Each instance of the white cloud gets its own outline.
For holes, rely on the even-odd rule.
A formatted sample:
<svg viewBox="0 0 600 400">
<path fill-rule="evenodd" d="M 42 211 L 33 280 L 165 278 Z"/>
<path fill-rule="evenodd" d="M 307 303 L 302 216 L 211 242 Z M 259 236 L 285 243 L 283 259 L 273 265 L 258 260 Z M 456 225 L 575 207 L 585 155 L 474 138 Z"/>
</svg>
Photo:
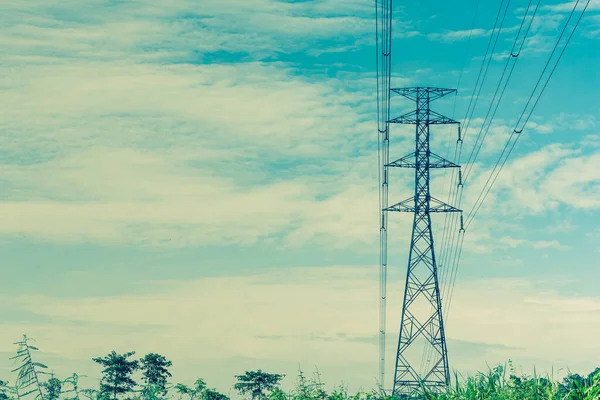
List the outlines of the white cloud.
<svg viewBox="0 0 600 400">
<path fill-rule="evenodd" d="M 176 18 L 176 24 L 197 24 L 203 14 L 233 16 L 234 4 L 258 19 L 265 14 L 263 30 L 288 29 L 291 36 L 310 22 L 314 35 L 329 34 L 332 28 L 320 19 L 332 14 L 345 25 L 354 25 L 348 16 L 364 6 L 356 1 L 334 12 L 334 3 L 283 3 L 264 0 L 251 6 L 232 2 L 229 8 L 207 3 L 192 11 L 187 0 L 168 6 L 156 3 L 144 8 L 122 5 L 124 12 L 113 18 L 104 11 L 82 24 L 72 24 L 58 17 L 69 8 L 62 2 L 49 18 L 41 5 L 34 25 L 14 25 L 4 38 L 22 50 L 21 40 L 36 40 L 38 44 L 61 43 L 75 58 L 39 57 L 32 63 L 15 65 L 2 79 L 7 85 L 1 101 L 7 132 L 0 140 L 7 162 L 0 169 L 6 180 L 3 212 L 6 222 L 0 229 L 6 235 L 24 235 L 49 240 L 102 242 L 178 246 L 229 242 L 249 244 L 261 240 L 281 240 L 286 246 L 319 243 L 338 248 L 353 246 L 368 248 L 377 242 L 376 177 L 373 119 L 373 74 L 348 73 L 336 78 L 301 76 L 291 66 L 281 63 L 246 62 L 231 64 L 165 64 L 144 62 L 146 52 L 139 49 L 140 41 L 173 38 L 172 25 L 162 23 L 164 16 Z M 503 143 L 507 134 L 503 123 L 493 127 L 482 152 L 486 156 Z M 390 204 L 406 197 L 401 192 L 413 183 L 401 178 L 391 189 Z M 395 149 L 401 148 L 409 137 L 401 128 L 394 131 Z M 277 27 L 273 15 L 280 14 L 295 21 Z M 101 54 L 111 56 L 90 61 L 85 58 L 94 53 L 102 43 Z M 394 216 L 404 229 L 410 216 Z M 526 188 L 545 171 L 529 176 Z M 548 132 L 553 127 L 543 124 L 533 129 Z M 529 196 L 515 191 L 516 200 L 523 201 Z M 197 29 L 220 23 L 213 18 Z M 434 179 L 435 188 L 442 188 L 443 178 Z M 530 207 L 538 213 L 542 199 Z M 74 14 L 83 12 L 72 3 Z M 185 41 L 180 49 L 193 48 Z M 311 12 L 317 19 L 307 21 Z M 213 33 L 223 29 L 213 25 Z M 122 58 L 128 51 L 132 59 Z"/>
<path fill-rule="evenodd" d="M 176 0 L 167 4 L 159 1 L 122 3 L 107 7 L 105 3 L 94 1 L 83 4 L 78 2 L 53 3 L 33 1 L 27 4 L 17 3 L 6 4 L 5 19 L 9 28 L 3 31 L 0 42 L 12 52 L 23 55 L 36 54 L 83 57 L 97 59 L 115 59 L 147 57 L 179 58 L 202 57 L 206 52 L 222 51 L 241 53 L 254 60 L 278 54 L 305 50 L 326 39 L 320 47 L 339 47 L 340 43 L 357 43 L 372 33 L 372 8 L 358 2 L 348 2 L 335 6 L 329 2 L 314 2 L 289 3 L 271 0 L 260 0 L 250 3 L 237 0 L 214 2 L 201 2 L 186 0 Z"/>
<path fill-rule="evenodd" d="M 163 65 L 122 61 L 74 62 L 55 59 L 43 66 L 32 64 L 12 71 L 2 103 L 8 132 L 0 141 L 5 153 L 5 164 L 0 167 L 7 182 L 3 200 L 6 222 L 0 230 L 6 235 L 38 237 L 45 240 L 80 241 L 178 246 L 231 242 L 248 244 L 288 234 L 285 243 L 295 246 L 320 240 L 336 247 L 371 242 L 377 239 L 376 225 L 376 156 L 367 148 L 375 146 L 376 134 L 371 122 L 371 89 L 363 85 L 374 84 L 370 76 L 347 76 L 352 82 L 348 89 L 335 79 L 314 79 L 298 76 L 293 69 L 281 63 L 241 63 L 229 65 Z"/>
<path fill-rule="evenodd" d="M 493 32 L 490 30 L 481 29 L 477 29 L 450 31 L 443 33 L 439 33 L 429 34 L 428 38 L 432 40 L 439 40 L 448 42 L 452 42 L 469 39 L 470 38 L 484 37 L 488 36 Z"/>
<path fill-rule="evenodd" d="M 577 3 L 576 11 L 581 11 L 586 4 L 588 0 L 578 2 L 574 1 L 562 3 L 554 5 L 547 5 L 542 8 L 551 11 L 566 12 L 570 12 Z M 587 10 L 592 11 L 600 10 L 600 0 L 590 0 L 588 5 Z"/>
<path fill-rule="evenodd" d="M 499 176 L 482 209 L 495 210 L 507 215 L 537 215 L 555 210 L 560 206 L 564 206 L 581 209 L 597 209 L 600 205 L 596 200 L 600 182 L 600 178 L 596 172 L 600 165 L 598 152 L 582 153 L 583 148 L 570 145 L 552 144 L 538 150 L 508 161 Z M 490 176 L 491 168 L 474 167 L 465 199 L 465 208 L 470 209 Z"/>
</svg>

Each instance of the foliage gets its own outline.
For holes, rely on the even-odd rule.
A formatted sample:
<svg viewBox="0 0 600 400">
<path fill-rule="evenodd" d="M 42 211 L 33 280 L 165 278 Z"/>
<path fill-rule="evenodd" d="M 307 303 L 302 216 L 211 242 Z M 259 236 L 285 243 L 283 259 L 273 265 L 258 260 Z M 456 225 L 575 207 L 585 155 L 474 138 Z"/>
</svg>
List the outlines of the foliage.
<svg viewBox="0 0 600 400">
<path fill-rule="evenodd" d="M 210 389 L 206 388 L 202 394 L 202 400 L 229 400 L 229 398 L 225 395 L 220 393 L 214 389 Z"/>
<path fill-rule="evenodd" d="M 10 389 L 8 386 L 8 382 L 7 382 L 0 380 L 0 400 L 8 400 L 10 399 L 9 395 Z"/>
<path fill-rule="evenodd" d="M 110 397 L 108 396 L 110 395 L 101 393 L 101 391 L 93 388 L 86 388 L 81 390 L 81 394 L 85 396 L 88 400 L 106 400 Z"/>
<path fill-rule="evenodd" d="M 73 393 L 73 397 L 67 398 L 64 400 L 80 400 L 79 378 L 81 377 L 85 377 L 85 375 L 79 375 L 75 373 L 73 373 L 73 375 L 65 379 L 62 383 L 68 385 L 72 388 L 65 390 L 64 387 L 62 393 L 66 394 L 67 393 Z"/>
<path fill-rule="evenodd" d="M 115 400 L 121 395 L 131 392 L 137 384 L 130 376 L 139 368 L 139 362 L 136 360 L 129 361 L 128 358 L 134 355 L 136 352 L 130 352 L 123 354 L 117 354 L 114 350 L 104 358 L 92 358 L 93 361 L 105 367 L 102 371 L 103 375 L 100 386 L 100 398 L 109 395 Z"/>
<path fill-rule="evenodd" d="M 60 396 L 62 388 L 62 383 L 58 378 L 52 377 L 46 382 L 41 384 L 45 393 L 44 400 L 58 400 Z"/>
<path fill-rule="evenodd" d="M 200 378 L 195 381 L 193 389 L 189 387 L 184 384 L 179 383 L 175 385 L 176 391 L 181 395 L 187 395 L 189 398 L 189 400 L 195 400 L 200 399 L 203 392 L 207 386 L 203 379 Z"/>
<path fill-rule="evenodd" d="M 244 375 L 235 376 L 238 381 L 233 387 L 242 395 L 250 394 L 252 400 L 261 400 L 267 398 L 267 393 L 273 392 L 274 389 L 278 386 L 280 381 L 286 375 L 265 373 L 260 369 L 256 371 L 246 371 Z"/>
<path fill-rule="evenodd" d="M 225 395 L 220 393 L 215 389 L 209 389 L 206 384 L 204 380 L 199 378 L 195 381 L 193 389 L 185 385 L 180 383 L 175 386 L 176 391 L 181 395 L 188 395 L 190 400 L 228 400 L 229 398 Z"/>
<path fill-rule="evenodd" d="M 317 371 L 314 373 L 312 378 L 307 378 L 299 367 L 296 386 L 294 391 L 290 395 L 290 400 L 298 400 L 307 399 L 324 400 L 328 398 L 328 396 L 324 389 L 323 390 L 324 385 L 321 381 L 319 372 Z"/>
<path fill-rule="evenodd" d="M 15 384 L 16 394 L 19 399 L 35 392 L 35 399 L 43 400 L 44 398 L 42 390 L 42 385 L 39 378 L 39 375 L 44 373 L 37 370 L 37 368 L 41 368 L 48 369 L 46 365 L 33 361 L 31 354 L 31 351 L 35 351 L 40 350 L 36 347 L 29 344 L 30 338 L 23 334 L 23 340 L 13 343 L 18 345 L 18 348 L 16 356 L 9 358 L 21 363 L 17 368 L 12 370 L 11 372 L 17 372 L 17 379 Z"/>
<path fill-rule="evenodd" d="M 461 384 L 456 373 L 456 384 L 443 394 L 423 393 L 421 399 L 425 397 L 438 400 L 468 400 L 472 399 L 525 400 L 600 400 L 600 375 L 596 371 L 585 378 L 577 374 L 570 374 L 560 384 L 550 378 L 538 377 L 535 372 L 533 377 L 525 376 L 517 377 L 514 370 L 510 364 L 512 374 L 506 379 L 506 369 L 500 365 L 491 370 L 486 374 L 480 373 L 468 378 Z"/>
<path fill-rule="evenodd" d="M 288 400 L 291 398 L 285 392 L 278 387 L 276 387 L 270 395 L 269 398 L 269 400 Z"/>
<path fill-rule="evenodd" d="M 153 396 L 166 396 L 167 392 L 166 387 L 168 378 L 172 376 L 167 367 L 172 367 L 172 362 L 167 360 L 164 356 L 154 353 L 148 353 L 140 361 L 143 374 L 142 380 L 144 381 L 146 385 L 143 392 L 148 396 L 151 392 Z"/>
</svg>

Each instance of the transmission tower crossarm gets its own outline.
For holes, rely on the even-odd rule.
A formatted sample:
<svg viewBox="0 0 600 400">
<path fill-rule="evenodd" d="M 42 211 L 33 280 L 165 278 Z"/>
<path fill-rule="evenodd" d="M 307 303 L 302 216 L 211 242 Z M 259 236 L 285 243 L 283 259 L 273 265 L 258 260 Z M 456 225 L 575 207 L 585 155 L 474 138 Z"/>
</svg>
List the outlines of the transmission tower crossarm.
<svg viewBox="0 0 600 400">
<path fill-rule="evenodd" d="M 404 212 L 408 212 L 412 213 L 421 211 L 419 205 L 415 206 L 415 197 L 410 198 L 403 201 L 388 207 L 383 211 Z M 463 211 L 450 205 L 440 200 L 430 196 L 427 212 L 434 212 L 438 213 L 443 212 L 461 212 Z"/>
<path fill-rule="evenodd" d="M 437 99 L 445 96 L 452 93 L 456 92 L 456 89 L 450 89 L 431 87 L 409 87 L 407 88 L 392 88 L 391 91 L 402 96 L 412 100 L 416 101 L 419 95 L 425 91 L 429 94 L 429 103 Z"/>
<path fill-rule="evenodd" d="M 423 121 L 419 117 L 423 117 L 416 112 L 418 111 L 412 111 L 405 114 L 390 120 L 389 123 L 410 124 L 418 124 Z M 429 110 L 429 117 L 428 121 L 429 125 L 454 124 L 459 124 L 459 122 L 431 110 Z"/>
<path fill-rule="evenodd" d="M 460 166 L 440 156 L 430 152 L 428 168 L 459 168 Z M 416 151 L 410 154 L 399 159 L 394 161 L 387 165 L 388 167 L 409 168 L 416 168 L 417 166 L 415 161 Z"/>
</svg>

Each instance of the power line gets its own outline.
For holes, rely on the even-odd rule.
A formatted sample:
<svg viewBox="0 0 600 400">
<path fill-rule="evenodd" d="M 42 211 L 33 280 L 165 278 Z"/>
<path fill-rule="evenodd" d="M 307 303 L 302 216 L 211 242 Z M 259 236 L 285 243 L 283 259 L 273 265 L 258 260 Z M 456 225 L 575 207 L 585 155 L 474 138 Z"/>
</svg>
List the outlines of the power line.
<svg viewBox="0 0 600 400">
<path fill-rule="evenodd" d="M 559 63 L 585 12 L 591 0 L 588 0 L 566 42 L 559 56 L 535 101 L 533 106 L 520 130 L 517 129 L 519 124 L 526 112 L 527 108 L 533 97 L 552 58 L 580 1 L 581 0 L 577 0 L 566 23 L 542 72 L 531 95 L 512 132 L 488 180 L 469 215 L 467 223 L 465 225 L 466 230 L 470 225 L 502 169 L 515 146 L 522 132 L 530 118 Z M 502 157 L 509 145 L 513 135 L 517 135 L 501 165 L 486 191 L 485 188 L 493 175 Z M 464 234 L 459 247 L 457 266 L 458 264 L 462 250 L 462 246 L 464 239 Z M 484 190 L 486 192 L 480 202 L 479 199 Z M 450 306 L 449 302 L 446 314 L 448 317 Z M 454 281 L 452 285 L 451 299 L 454 286 Z"/>
<path fill-rule="evenodd" d="M 497 12 L 494 24 L 479 71 L 478 75 L 463 122 L 462 126 L 466 120 L 473 105 L 473 111 L 478 101 L 479 93 L 476 95 L 477 87 L 480 86 L 480 92 L 487 76 L 487 67 L 484 74 L 484 67 L 489 54 L 490 62 L 494 53 L 497 39 L 490 54 L 490 50 L 502 11 L 504 4 L 504 0 L 502 0 Z M 455 215 L 446 216 L 442 237 L 440 258 L 441 265 L 446 266 L 442 274 L 442 282 L 446 281 L 448 270 L 446 263 L 448 260 L 448 254 L 450 247 L 451 240 L 453 229 L 458 221 Z M 460 177 L 461 172 L 452 171 L 451 182 L 448 195 L 448 203 L 456 202 L 456 182 Z M 463 141 L 460 137 L 461 135 L 459 132 L 459 139 L 456 144 L 454 158 L 459 164 L 462 153 L 462 147 Z M 510 0 L 509 1 L 496 36 L 500 35 L 506 13 Z M 468 132 L 465 130 L 463 136 Z M 475 98 L 475 103 L 472 102 Z M 481 85 L 479 85 L 481 79 Z"/>
<path fill-rule="evenodd" d="M 479 71 L 477 79 L 462 124 L 463 126 L 469 117 L 468 122 L 464 131 L 463 138 L 468 133 L 468 129 L 483 86 L 488 73 L 490 64 L 496 49 L 499 38 L 503 28 L 507 13 L 511 0 L 507 0 L 505 8 L 505 0 L 502 0 L 497 12 L 493 27 Z M 452 260 L 452 244 L 454 241 L 456 225 L 459 221 L 455 215 L 445 217 L 441 243 L 441 251 L 440 255 L 441 265 L 446 266 L 443 271 L 441 282 L 446 282 L 449 270 L 447 263 Z M 462 187 L 462 181 L 460 169 L 458 172 L 452 171 L 451 183 L 449 188 L 448 199 L 448 203 L 455 204 L 457 197 L 458 186 Z M 459 138 L 456 145 L 455 152 L 455 159 L 460 165 L 460 160 L 462 153 L 462 140 L 459 125 Z M 429 365 L 431 348 L 425 350 L 430 353 L 426 356 Z M 444 284 L 444 291 L 447 291 L 447 285 Z M 457 178 L 460 183 L 455 187 Z M 503 6 L 505 11 L 502 14 Z M 450 200 L 454 197 L 454 201 Z M 441 298 L 445 298 L 444 294 Z"/>
<path fill-rule="evenodd" d="M 464 138 L 468 132 L 469 125 L 488 72 L 490 63 L 493 57 L 495 50 L 505 19 L 511 0 L 508 0 L 499 28 L 498 23 L 505 1 L 506 0 L 502 0 L 497 12 L 494 24 L 479 71 L 477 79 L 461 126 L 464 126 L 469 115 L 469 120 L 462 134 L 462 140 L 457 141 L 457 148 L 455 151 L 455 157 L 459 157 L 454 159 L 460 164 L 462 152 L 462 145 Z M 442 265 L 445 265 L 448 260 L 448 251 L 451 250 L 449 243 L 453 243 L 452 233 L 455 232 L 451 227 L 455 226 L 458 221 L 455 215 L 447 216 L 450 220 L 450 224 L 443 234 L 441 244 L 441 257 Z M 457 173 L 453 170 L 451 181 L 450 192 L 448 198 L 448 203 L 456 201 L 456 187 Z M 448 268 L 445 268 L 442 278 L 442 282 L 446 280 Z M 490 54 L 490 47 L 493 41 L 494 43 Z M 494 41 L 494 36 L 496 36 L 496 40 Z M 486 59 L 488 62 L 486 67 Z M 479 85 L 479 92 L 477 89 Z"/>
<path fill-rule="evenodd" d="M 473 16 L 470 28 L 464 55 L 456 87 L 457 91 L 455 93 L 453 105 L 452 118 L 455 118 L 457 99 L 457 94 L 460 89 L 460 85 L 462 78 L 471 41 L 479 9 L 479 5 L 481 0 L 477 0 L 475 4 Z M 451 136 L 448 134 L 446 159 L 449 159 L 451 143 Z M 448 216 L 446 213 L 444 220 L 444 225 L 442 231 L 442 237 L 444 237 L 447 230 Z M 452 182 L 448 181 L 448 201 L 450 201 L 450 193 L 452 186 Z M 423 366 L 426 358 L 426 353 L 424 350 L 420 370 L 423 370 Z M 455 172 L 454 168 L 451 173 L 453 179 Z M 443 242 L 442 240 L 440 248 L 443 249 Z M 454 159 L 456 159 L 456 147 L 455 150 Z M 441 250 L 440 255 L 443 255 L 443 250 Z"/>
<path fill-rule="evenodd" d="M 388 189 L 389 138 L 390 92 L 391 66 L 392 10 L 392 0 L 375 0 L 376 28 L 376 40 L 377 94 L 378 130 L 378 149 L 379 209 L 381 214 L 380 227 L 380 287 L 379 310 L 379 380 L 380 388 L 384 389 L 385 369 L 385 341 L 386 319 L 387 283 L 387 217 Z M 380 37 L 380 21 L 381 23 L 381 41 Z M 382 57 L 381 66 L 378 60 Z"/>
<path fill-rule="evenodd" d="M 520 35 L 528 15 L 533 0 L 530 0 L 525 14 L 523 18 L 509 55 L 507 58 L 502 74 L 495 91 L 491 102 L 476 140 L 474 146 L 466 163 L 465 172 L 463 178 L 463 184 L 467 181 L 474 164 L 479 154 L 497 111 L 505 92 L 518 60 L 518 58 L 523 48 L 540 4 L 542 0 L 538 0 L 537 4 L 529 23 L 517 52 L 515 52 Z M 483 132 L 487 122 L 501 85 L 509 65 L 512 60 L 514 60 L 497 103 L 484 133 Z M 478 141 L 481 137 L 481 142 Z"/>
<path fill-rule="evenodd" d="M 501 102 L 521 52 L 523 48 L 535 17 L 541 1 L 538 0 L 536 7 L 532 15 L 518 50 L 515 55 L 515 50 L 524 25 L 531 8 L 532 0 L 530 0 L 509 54 L 500 79 L 497 86 L 483 123 L 465 169 L 465 174 L 462 178 L 462 185 L 466 183 L 473 164 L 477 157 Z M 453 239 L 451 249 L 454 248 L 454 257 L 451 256 L 452 263 L 448 269 L 449 275 L 448 285 L 445 286 L 445 305 L 449 310 L 457 274 L 458 264 L 462 250 L 462 244 L 464 240 L 464 233 L 461 238 L 460 231 L 455 244 Z M 511 60 L 514 60 L 499 98 L 495 105 L 494 110 L 487 126 L 487 128 L 478 147 L 477 145 L 488 120 L 489 114 L 494 104 L 500 87 L 509 64 Z M 461 204 L 463 192 L 461 191 L 457 203 L 459 208 Z"/>
<path fill-rule="evenodd" d="M 580 0 L 577 0 L 562 31 L 546 64 L 513 130 L 499 158 L 482 191 L 478 197 L 472 209 L 467 218 L 466 227 L 468 227 L 477 213 L 496 180 L 500 172 L 503 168 L 519 137 L 529 120 L 558 65 L 588 6 L 591 0 L 588 0 L 555 63 L 541 90 L 521 129 L 517 129 L 527 110 L 527 108 L 533 98 L 535 93 L 550 62 L 575 11 Z M 510 143 L 511 140 L 516 134 L 517 136 L 494 178 L 491 178 L 499 164 Z M 491 185 L 487 186 L 491 179 Z"/>
</svg>

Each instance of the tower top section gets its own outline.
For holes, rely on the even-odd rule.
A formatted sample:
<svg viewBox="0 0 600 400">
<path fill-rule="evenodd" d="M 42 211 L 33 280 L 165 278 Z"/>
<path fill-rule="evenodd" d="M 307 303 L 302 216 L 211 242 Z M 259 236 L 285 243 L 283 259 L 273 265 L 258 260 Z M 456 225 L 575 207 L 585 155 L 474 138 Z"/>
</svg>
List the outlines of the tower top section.
<svg viewBox="0 0 600 400">
<path fill-rule="evenodd" d="M 431 87 L 409 87 L 405 88 L 394 88 L 390 89 L 391 91 L 414 101 L 416 101 L 420 98 L 428 97 L 429 102 L 431 102 L 447 95 L 456 92 L 456 89 L 451 89 Z"/>
</svg>

